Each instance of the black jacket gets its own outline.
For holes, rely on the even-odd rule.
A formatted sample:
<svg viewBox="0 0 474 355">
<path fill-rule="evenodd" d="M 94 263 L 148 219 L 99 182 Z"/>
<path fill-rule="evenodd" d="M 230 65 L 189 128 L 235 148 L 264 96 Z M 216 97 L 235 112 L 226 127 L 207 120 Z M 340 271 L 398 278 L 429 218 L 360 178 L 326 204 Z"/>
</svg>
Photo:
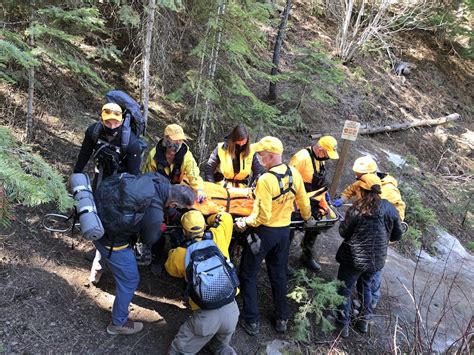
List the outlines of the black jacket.
<svg viewBox="0 0 474 355">
<path fill-rule="evenodd" d="M 120 152 L 121 142 L 121 129 L 113 141 L 108 141 L 103 129 L 101 131 L 98 138 L 98 142 L 94 142 L 93 137 L 93 133 L 96 122 L 89 126 L 86 132 L 76 164 L 74 168 L 74 173 L 82 173 L 91 156 L 101 147 L 100 141 L 108 142 L 112 147 L 103 147 L 96 157 L 96 166 L 102 165 L 103 171 L 103 177 L 109 176 L 115 173 L 127 172 L 134 175 L 140 174 L 141 154 L 141 150 L 139 140 L 135 134 L 131 131 L 130 139 L 126 153 Z M 117 152 L 115 148 L 119 148 Z"/>
<path fill-rule="evenodd" d="M 99 241 L 106 246 L 121 246 L 131 242 L 135 237 L 136 233 L 139 231 L 145 241 L 152 239 L 157 233 L 161 234 L 160 227 L 164 220 L 164 215 L 166 210 L 165 205 L 169 197 L 170 185 L 163 177 L 156 173 L 147 173 L 146 175 L 150 177 L 153 184 L 155 192 L 150 204 L 146 209 L 139 223 L 131 226 L 130 230 L 122 230 L 119 232 L 114 233 L 106 229 L 104 235 Z M 107 191 L 98 191 L 99 197 L 107 194 Z M 103 185 L 99 189 L 105 190 Z M 106 204 L 107 200 L 102 203 Z M 105 197 L 101 199 L 105 201 Z"/>
<path fill-rule="evenodd" d="M 396 241 L 401 239 L 402 235 L 402 231 L 400 225 L 400 219 L 397 210 L 386 200 L 382 200 L 378 212 L 373 216 L 363 216 L 356 208 L 352 207 L 347 211 L 344 221 L 339 225 L 339 233 L 344 239 L 337 252 L 336 259 L 339 263 L 349 266 L 362 271 L 376 271 L 380 270 L 384 267 L 387 254 L 387 250 L 389 241 Z"/>
</svg>

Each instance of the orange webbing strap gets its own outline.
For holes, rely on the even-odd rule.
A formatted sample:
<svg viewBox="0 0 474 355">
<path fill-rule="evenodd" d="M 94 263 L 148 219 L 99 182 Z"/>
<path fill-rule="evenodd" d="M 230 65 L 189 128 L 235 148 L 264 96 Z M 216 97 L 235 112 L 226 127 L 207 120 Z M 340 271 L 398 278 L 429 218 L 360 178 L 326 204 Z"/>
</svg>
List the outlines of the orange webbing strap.
<svg viewBox="0 0 474 355">
<path fill-rule="evenodd" d="M 206 215 L 222 212 L 224 211 L 234 215 L 245 216 L 250 215 L 253 209 L 254 200 L 251 189 L 247 188 L 238 188 L 232 187 L 228 188 L 224 188 L 221 184 L 217 183 L 204 182 L 204 192 L 206 196 L 206 200 L 201 204 L 195 203 L 194 208 Z"/>
</svg>

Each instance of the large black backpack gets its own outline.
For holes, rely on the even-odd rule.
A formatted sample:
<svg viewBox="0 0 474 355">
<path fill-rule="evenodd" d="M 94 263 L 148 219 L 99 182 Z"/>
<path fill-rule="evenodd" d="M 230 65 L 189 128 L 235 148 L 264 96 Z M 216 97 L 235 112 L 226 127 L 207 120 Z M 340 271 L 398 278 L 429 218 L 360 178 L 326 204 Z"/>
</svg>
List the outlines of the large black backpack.
<svg viewBox="0 0 474 355">
<path fill-rule="evenodd" d="M 148 175 L 143 175 L 137 176 L 126 173 L 122 173 L 105 178 L 98 187 L 95 193 L 95 197 L 97 208 L 97 212 L 106 232 L 111 235 L 118 234 L 131 236 L 139 232 L 144 214 L 151 203 L 156 193 L 153 178 Z"/>
<path fill-rule="evenodd" d="M 146 123 L 144 119 L 139 105 L 133 98 L 123 91 L 117 90 L 112 90 L 106 93 L 105 98 L 108 103 L 116 103 L 122 108 L 124 120 L 122 127 L 122 131 L 120 151 L 122 156 L 126 154 L 130 139 L 131 131 L 139 138 L 140 147 L 142 152 L 146 151 L 147 145 L 141 137 L 144 135 L 146 128 Z M 103 128 L 101 122 L 97 122 L 94 128 L 92 135 L 93 142 L 97 143 L 100 134 Z"/>
</svg>

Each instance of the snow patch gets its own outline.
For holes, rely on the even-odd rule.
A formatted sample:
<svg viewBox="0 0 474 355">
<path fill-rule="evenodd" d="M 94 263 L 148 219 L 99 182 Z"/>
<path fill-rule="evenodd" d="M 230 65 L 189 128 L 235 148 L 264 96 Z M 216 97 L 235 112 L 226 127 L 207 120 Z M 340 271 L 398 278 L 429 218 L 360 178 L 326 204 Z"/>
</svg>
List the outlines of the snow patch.
<svg viewBox="0 0 474 355">
<path fill-rule="evenodd" d="M 438 238 L 434 244 L 434 246 L 436 249 L 439 257 L 444 259 L 449 256 L 458 259 L 466 259 L 474 262 L 474 256 L 467 252 L 455 236 L 453 236 L 447 232 L 440 229 L 438 229 Z"/>
<path fill-rule="evenodd" d="M 404 159 L 399 155 L 386 150 L 382 150 L 387 156 L 389 161 L 396 165 L 398 167 L 399 167 L 403 166 L 406 162 L 406 160 Z"/>
</svg>

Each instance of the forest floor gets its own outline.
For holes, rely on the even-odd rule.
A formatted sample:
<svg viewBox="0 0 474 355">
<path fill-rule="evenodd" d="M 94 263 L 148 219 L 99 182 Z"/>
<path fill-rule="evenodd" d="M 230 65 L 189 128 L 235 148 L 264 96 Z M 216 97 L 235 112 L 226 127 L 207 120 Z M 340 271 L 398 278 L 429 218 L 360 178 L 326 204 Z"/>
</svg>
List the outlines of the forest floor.
<svg viewBox="0 0 474 355">
<path fill-rule="evenodd" d="M 447 48 L 439 48 L 425 32 L 408 34 L 400 40 L 411 43 L 406 59 L 416 63 L 418 68 L 406 79 L 393 75 L 383 61 L 376 61 L 367 53 L 358 57 L 346 67 L 347 87 L 336 94 L 339 102 L 329 106 L 314 104 L 306 108 L 305 121 L 311 132 L 340 132 L 344 120 L 356 113 L 363 122 L 378 125 L 420 118 L 436 118 L 457 111 L 463 119 L 453 124 L 359 138 L 352 148 L 340 187 L 353 181 L 350 162 L 368 151 L 378 159 L 381 170 L 390 170 L 401 180 L 415 187 L 420 194 L 424 205 L 435 210 L 440 225 L 466 245 L 473 241 L 471 196 L 466 182 L 473 171 L 474 123 L 472 118 L 473 62 L 463 61 Z M 109 321 L 114 291 L 114 283 L 110 274 L 105 274 L 98 287 L 90 286 L 88 282 L 92 244 L 67 234 L 51 233 L 42 228 L 41 219 L 45 213 L 54 212 L 55 206 L 46 206 L 36 209 L 14 206 L 15 219 L 10 226 L 0 232 L 0 353 L 151 353 L 164 354 L 181 324 L 190 312 L 182 298 L 182 284 L 164 273 L 160 277 L 153 276 L 147 268 L 141 268 L 141 282 L 131 305 L 131 319 L 145 321 L 145 331 L 130 337 L 111 337 L 106 334 L 105 328 Z M 75 88 L 56 89 L 57 82 L 51 81 L 51 88 L 46 87 L 40 104 L 45 113 L 37 125 L 35 150 L 67 177 L 71 172 L 88 119 L 74 120 L 82 111 L 94 116 L 92 107 L 99 106 L 77 96 L 74 102 L 62 102 L 64 97 L 74 96 Z M 395 316 L 392 312 L 396 299 L 385 296 L 377 310 L 379 320 L 367 336 L 352 331 L 350 339 L 339 339 L 337 332 L 325 334 L 312 327 L 312 344 L 292 344 L 303 353 L 325 353 L 331 350 L 352 353 L 380 353 L 389 351 L 391 339 L 387 335 Z M 270 321 L 273 312 L 271 291 L 264 267 L 261 268 L 259 284 L 259 303 L 262 322 L 260 335 L 251 338 L 238 326 L 232 343 L 239 354 L 252 354 L 262 351 L 264 344 L 277 339 L 292 341 L 291 333 L 281 336 L 274 331 Z M 319 276 L 329 281 L 335 278 L 338 266 L 333 255 L 340 242 L 336 226 L 317 241 L 316 250 L 323 267 Z M 1 90 L 2 107 L 14 107 L 13 115 L 4 115 L 0 122 L 19 128 L 23 121 L 23 102 L 14 99 L 19 93 Z M 279 137 L 285 138 L 286 158 L 311 142 L 307 135 L 283 130 Z M 318 30 L 306 33 L 307 37 L 316 36 L 327 48 L 331 46 L 334 30 L 323 24 Z M 387 151 L 410 160 L 410 167 L 394 168 L 389 162 Z M 300 268 L 298 238 L 294 239 L 290 264 Z M 289 41 L 295 43 L 302 30 L 303 24 L 296 24 L 289 34 Z M 166 121 L 150 128 L 150 136 L 159 136 Z M 330 162 L 328 166 L 330 177 L 336 166 Z M 297 308 L 292 303 L 292 315 Z M 461 224 L 466 215 L 468 223 Z"/>
</svg>

